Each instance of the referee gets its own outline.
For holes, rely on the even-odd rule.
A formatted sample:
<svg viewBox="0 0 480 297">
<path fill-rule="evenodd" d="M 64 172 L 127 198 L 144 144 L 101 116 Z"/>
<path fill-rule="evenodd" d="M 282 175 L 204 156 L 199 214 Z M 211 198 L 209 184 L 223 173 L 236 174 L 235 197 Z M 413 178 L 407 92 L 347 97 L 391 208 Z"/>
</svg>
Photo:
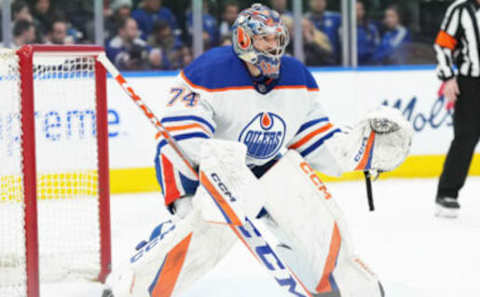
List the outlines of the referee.
<svg viewBox="0 0 480 297">
<path fill-rule="evenodd" d="M 454 106 L 455 110 L 453 116 L 454 138 L 451 143 L 439 182 L 436 199 L 437 216 L 448 217 L 457 217 L 460 206 L 457 200 L 459 191 L 464 184 L 476 145 L 479 139 L 480 133 L 480 20 L 480 0 L 457 0 L 448 8 L 434 45 L 438 62 L 437 73 L 440 79 L 444 81 L 444 94 L 449 104 Z M 455 64 L 457 71 L 453 70 Z"/>
</svg>

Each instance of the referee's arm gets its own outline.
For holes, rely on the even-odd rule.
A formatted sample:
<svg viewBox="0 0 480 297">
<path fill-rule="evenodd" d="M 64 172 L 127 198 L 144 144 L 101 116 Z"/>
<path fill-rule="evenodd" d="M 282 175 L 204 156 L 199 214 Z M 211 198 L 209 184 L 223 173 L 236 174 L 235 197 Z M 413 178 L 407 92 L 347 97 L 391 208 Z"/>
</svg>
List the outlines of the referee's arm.
<svg viewBox="0 0 480 297">
<path fill-rule="evenodd" d="M 453 67 L 453 60 L 452 58 L 454 50 L 456 49 L 458 44 L 457 35 L 460 25 L 460 17 L 461 11 L 460 7 L 454 3 L 448 8 L 435 42 L 434 47 L 436 54 L 438 63 L 437 70 L 437 75 L 441 80 L 446 81 L 456 76 Z"/>
</svg>

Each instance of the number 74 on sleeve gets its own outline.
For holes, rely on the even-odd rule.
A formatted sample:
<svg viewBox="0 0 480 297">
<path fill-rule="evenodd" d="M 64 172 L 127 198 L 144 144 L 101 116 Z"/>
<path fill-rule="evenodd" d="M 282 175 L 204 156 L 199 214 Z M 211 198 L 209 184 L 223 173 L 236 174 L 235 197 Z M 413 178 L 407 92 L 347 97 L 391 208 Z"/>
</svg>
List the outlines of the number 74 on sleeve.
<svg viewBox="0 0 480 297">
<path fill-rule="evenodd" d="M 200 96 L 196 93 L 187 91 L 185 88 L 173 88 L 170 90 L 170 94 L 174 94 L 170 100 L 167 105 L 168 106 L 172 106 L 177 103 L 179 102 L 183 103 L 187 107 L 193 107 L 197 105 L 198 101 L 198 96 Z"/>
</svg>

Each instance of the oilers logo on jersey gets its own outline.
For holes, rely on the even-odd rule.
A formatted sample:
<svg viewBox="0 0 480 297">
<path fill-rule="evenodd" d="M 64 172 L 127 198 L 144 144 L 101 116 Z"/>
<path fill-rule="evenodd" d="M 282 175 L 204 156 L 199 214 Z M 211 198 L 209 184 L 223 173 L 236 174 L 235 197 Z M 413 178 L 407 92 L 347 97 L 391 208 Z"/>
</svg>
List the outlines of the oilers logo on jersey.
<svg viewBox="0 0 480 297">
<path fill-rule="evenodd" d="M 252 119 L 241 132 L 238 140 L 247 146 L 247 155 L 252 158 L 263 159 L 268 159 L 276 155 L 282 146 L 285 137 L 286 127 L 284 120 L 277 114 L 269 112 L 261 112 Z"/>
</svg>

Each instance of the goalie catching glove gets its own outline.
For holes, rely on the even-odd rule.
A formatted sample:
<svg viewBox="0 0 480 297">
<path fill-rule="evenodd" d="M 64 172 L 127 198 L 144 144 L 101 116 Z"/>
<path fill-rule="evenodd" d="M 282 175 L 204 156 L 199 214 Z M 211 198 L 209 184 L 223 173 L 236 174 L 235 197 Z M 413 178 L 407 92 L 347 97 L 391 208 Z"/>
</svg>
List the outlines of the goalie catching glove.
<svg viewBox="0 0 480 297">
<path fill-rule="evenodd" d="M 367 114 L 356 126 L 345 133 L 337 135 L 332 144 L 332 149 L 342 167 L 344 172 L 359 170 L 365 171 L 370 170 L 374 170 L 379 172 L 390 171 L 396 168 L 404 161 L 408 154 L 412 143 L 413 131 L 412 127 L 398 110 L 390 107 L 382 106 Z"/>
</svg>

